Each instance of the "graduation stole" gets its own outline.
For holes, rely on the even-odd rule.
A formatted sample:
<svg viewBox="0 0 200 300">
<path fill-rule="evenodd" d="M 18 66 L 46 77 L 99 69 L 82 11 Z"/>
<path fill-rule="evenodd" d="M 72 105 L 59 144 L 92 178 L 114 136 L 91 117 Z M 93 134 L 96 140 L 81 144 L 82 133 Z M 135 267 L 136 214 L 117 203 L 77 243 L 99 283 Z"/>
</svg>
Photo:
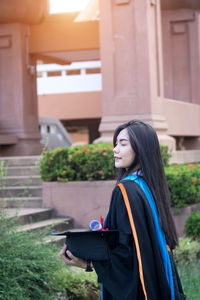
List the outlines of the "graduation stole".
<svg viewBox="0 0 200 300">
<path fill-rule="evenodd" d="M 156 234 L 161 255 L 163 262 L 166 275 L 171 292 L 171 300 L 175 300 L 173 278 L 171 265 L 170 258 L 168 251 L 167 245 L 164 234 L 160 226 L 159 221 L 157 210 L 153 197 L 146 183 L 143 178 L 135 174 L 131 174 L 122 180 L 132 180 L 138 184 L 144 193 L 147 199 L 152 212 L 153 219 L 155 227 Z M 138 258 L 139 272 L 141 282 L 145 298 L 147 300 L 147 295 L 145 287 L 143 272 L 141 255 L 140 252 L 139 244 L 132 214 L 126 190 L 122 183 L 119 183 L 118 185 L 122 193 L 125 203 L 127 210 L 134 239 L 136 248 L 137 258 Z"/>
<path fill-rule="evenodd" d="M 125 203 L 129 218 L 135 243 L 136 250 L 138 262 L 139 268 L 139 274 L 142 287 L 145 298 L 145 300 L 147 300 L 147 294 L 144 281 L 143 270 L 141 256 L 140 251 L 139 244 L 137 236 L 137 232 L 136 231 L 134 222 L 131 210 L 130 205 L 126 191 L 122 183 L 119 183 L 118 185 L 121 190 Z"/>
</svg>

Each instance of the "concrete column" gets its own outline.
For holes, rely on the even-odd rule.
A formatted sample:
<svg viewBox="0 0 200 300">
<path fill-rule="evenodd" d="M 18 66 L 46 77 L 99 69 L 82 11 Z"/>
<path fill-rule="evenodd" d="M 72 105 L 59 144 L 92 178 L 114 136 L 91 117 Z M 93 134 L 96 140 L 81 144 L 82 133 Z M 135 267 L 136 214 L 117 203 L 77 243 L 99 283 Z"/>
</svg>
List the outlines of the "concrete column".
<svg viewBox="0 0 200 300">
<path fill-rule="evenodd" d="M 39 131 L 38 120 L 37 104 L 36 81 L 35 62 L 33 58 L 29 57 L 28 50 L 29 25 L 18 23 L 2 24 L 0 26 L 0 91 L 0 134 L 16 136 L 18 138 L 18 142 L 15 146 L 2 147 L 0 151 L 0 155 L 32 155 L 41 153 L 40 135 Z"/>
<path fill-rule="evenodd" d="M 167 135 L 167 123 L 163 111 L 163 105 L 162 101 L 163 95 L 163 79 L 161 29 L 160 12 L 160 1 L 146 0 L 135 1 L 129 0 L 100 0 L 100 39 L 102 70 L 102 83 L 103 87 L 102 94 L 102 113 L 103 115 L 100 126 L 101 140 L 107 141 L 111 141 L 112 137 L 113 131 L 119 124 L 134 119 L 139 119 L 148 122 L 157 130 L 161 143 L 169 145 L 173 150 L 175 147 L 175 140 Z"/>
</svg>

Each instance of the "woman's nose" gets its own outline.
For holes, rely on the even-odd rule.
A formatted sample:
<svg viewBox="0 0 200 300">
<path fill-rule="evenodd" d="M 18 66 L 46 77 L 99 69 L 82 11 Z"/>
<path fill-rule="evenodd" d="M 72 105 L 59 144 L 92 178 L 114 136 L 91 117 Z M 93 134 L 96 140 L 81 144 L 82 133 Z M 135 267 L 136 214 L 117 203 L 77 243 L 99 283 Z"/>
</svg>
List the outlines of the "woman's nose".
<svg viewBox="0 0 200 300">
<path fill-rule="evenodd" d="M 116 153 L 119 151 L 117 145 L 113 148 L 113 152 Z"/>
</svg>

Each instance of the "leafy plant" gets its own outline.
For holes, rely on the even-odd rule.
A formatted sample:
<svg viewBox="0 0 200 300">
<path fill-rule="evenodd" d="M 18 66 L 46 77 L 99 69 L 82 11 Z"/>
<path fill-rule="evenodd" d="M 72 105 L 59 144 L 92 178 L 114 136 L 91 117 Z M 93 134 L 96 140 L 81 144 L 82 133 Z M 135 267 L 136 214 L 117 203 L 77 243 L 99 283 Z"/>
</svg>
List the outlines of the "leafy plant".
<svg viewBox="0 0 200 300">
<path fill-rule="evenodd" d="M 41 177 L 43 181 L 57 181 L 61 182 L 72 181 L 85 181 L 102 180 L 110 180 L 115 179 L 116 175 L 114 165 L 113 152 L 113 148 L 112 144 L 106 143 L 100 143 L 96 144 L 92 144 L 72 147 L 73 148 L 57 148 L 53 150 L 44 152 L 44 155 L 40 165 Z M 161 151 L 163 158 L 164 163 L 167 164 L 170 156 L 167 146 L 161 146 Z"/>
<path fill-rule="evenodd" d="M 182 207 L 200 202 L 200 164 L 196 163 L 198 164 L 185 164 L 181 165 L 175 164 L 169 166 L 165 168 L 165 172 L 167 180 L 171 195 L 172 205 L 178 207 Z"/>
<path fill-rule="evenodd" d="M 53 275 L 55 271 L 62 266 L 60 259 L 54 254 L 55 252 L 51 247 L 42 241 L 41 236 L 40 239 L 36 233 L 28 232 L 19 232 L 15 224 L 18 218 L 9 219 L 2 210 L 0 216 L 0 295 L 0 300 L 28 300 L 44 299 L 46 300 L 55 299 L 56 292 L 52 284 Z"/>
<path fill-rule="evenodd" d="M 189 238 L 180 238 L 179 241 L 179 246 L 177 246 L 174 252 L 174 257 L 175 261 L 178 265 L 182 265 L 191 263 L 192 262 L 199 261 L 200 257 L 200 243 L 197 241 L 192 240 Z"/>
<path fill-rule="evenodd" d="M 164 165 L 164 166 L 168 166 L 169 164 L 169 159 L 170 159 L 172 155 L 171 154 L 171 150 L 170 152 L 168 146 L 164 145 L 160 145 L 160 149 Z"/>
<path fill-rule="evenodd" d="M 185 232 L 186 236 L 191 237 L 194 239 L 200 238 L 200 213 L 195 211 L 191 213 L 191 214 L 187 219 L 185 223 Z"/>
<path fill-rule="evenodd" d="M 97 282 L 97 276 L 95 272 L 90 273 L 86 273 L 85 270 L 83 270 L 78 268 L 74 268 L 64 267 L 66 268 L 62 268 L 57 272 L 55 273 L 54 280 L 53 279 L 54 288 L 60 291 L 61 295 L 65 296 L 70 300 L 93 300 L 100 299 L 100 288 L 98 283 Z"/>
<path fill-rule="evenodd" d="M 100 180 L 113 179 L 115 176 L 113 153 L 111 144 L 101 143 L 93 145 L 76 146 L 72 148 L 57 148 L 53 150 L 45 152 L 45 153 L 40 165 L 41 177 L 43 181 L 60 181 L 58 182 L 72 181 L 89 180 L 87 181 L 96 180 Z"/>
</svg>

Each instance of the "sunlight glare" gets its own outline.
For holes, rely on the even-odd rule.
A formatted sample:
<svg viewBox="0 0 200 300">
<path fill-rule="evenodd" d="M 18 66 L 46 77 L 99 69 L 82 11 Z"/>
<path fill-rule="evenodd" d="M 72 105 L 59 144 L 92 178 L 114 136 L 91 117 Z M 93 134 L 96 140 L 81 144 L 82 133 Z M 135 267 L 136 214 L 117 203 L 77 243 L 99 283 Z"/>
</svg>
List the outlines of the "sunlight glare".
<svg viewBox="0 0 200 300">
<path fill-rule="evenodd" d="M 50 10 L 50 14 L 62 13 L 69 12 L 77 12 L 82 10 L 87 6 L 90 1 L 91 0 L 49 0 L 50 2 L 49 1 Z"/>
</svg>

